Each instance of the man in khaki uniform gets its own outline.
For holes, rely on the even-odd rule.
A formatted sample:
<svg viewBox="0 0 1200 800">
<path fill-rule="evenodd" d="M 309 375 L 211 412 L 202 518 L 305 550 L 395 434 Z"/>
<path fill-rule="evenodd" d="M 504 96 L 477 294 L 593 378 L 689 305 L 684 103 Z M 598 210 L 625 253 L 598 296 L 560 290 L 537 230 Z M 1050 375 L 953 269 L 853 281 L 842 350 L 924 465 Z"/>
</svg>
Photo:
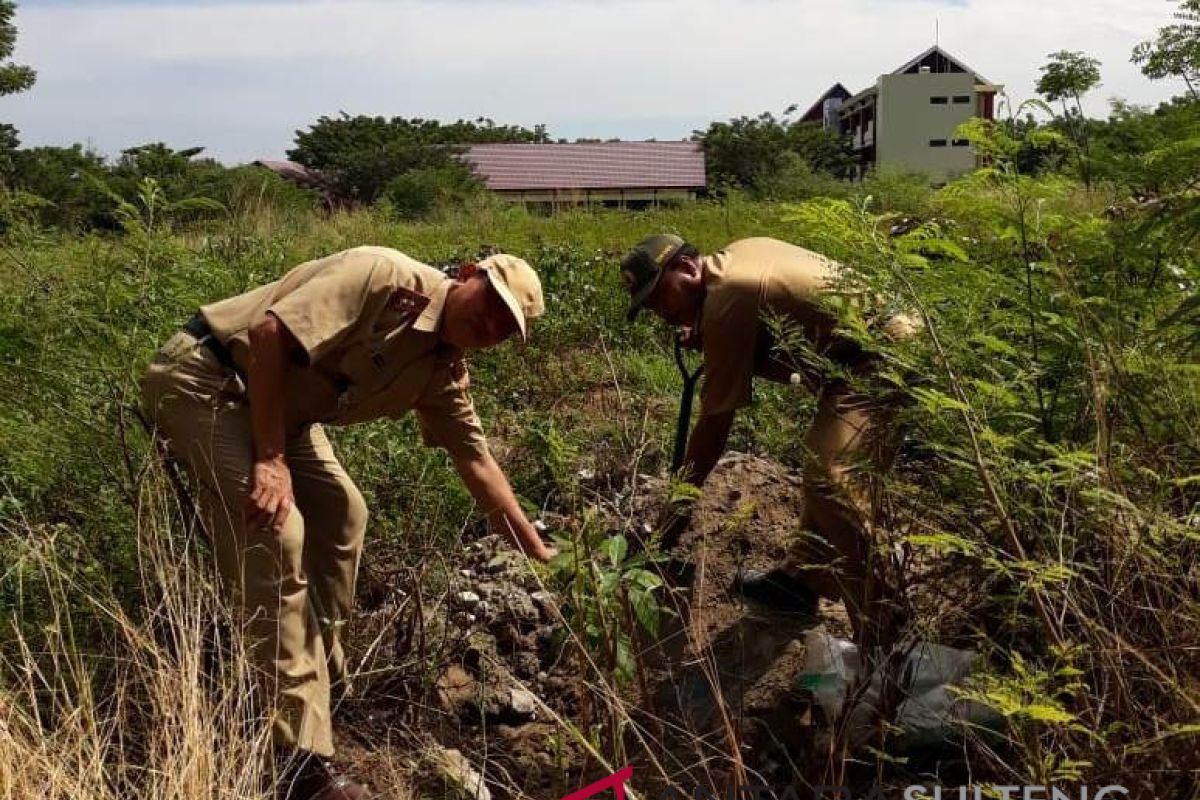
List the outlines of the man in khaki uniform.
<svg viewBox="0 0 1200 800">
<path fill-rule="evenodd" d="M 276 282 L 206 307 L 159 351 L 143 383 L 144 403 L 159 432 L 196 481 L 200 508 L 223 581 L 240 607 L 252 661 L 260 668 L 275 743 L 288 760 L 286 776 L 291 798 L 334 800 L 367 796 L 360 785 L 334 777 L 320 757 L 333 755 L 329 683 L 342 677 L 345 666 L 339 631 L 350 615 L 367 517 L 364 499 L 339 463 L 322 428 L 416 413 L 425 444 L 444 448 L 493 527 L 509 535 L 528 556 L 545 561 L 553 554 L 521 511 L 508 482 L 491 454 L 467 389 L 465 350 L 495 346 L 516 332 L 524 341 L 531 321 L 544 313 L 540 282 L 528 263 L 502 254 L 464 268 L 455 280 L 388 247 L 359 247 L 297 266 Z"/>
<path fill-rule="evenodd" d="M 705 368 L 700 415 L 689 440 L 683 478 L 701 486 L 724 451 L 736 412 L 752 403 L 752 380 L 755 375 L 786 383 L 804 383 L 819 394 L 818 412 L 806 439 L 805 498 L 802 527 L 824 540 L 824 545 L 801 541 L 784 567 L 744 576 L 737 587 L 747 598 L 791 610 L 812 611 L 817 593 L 844 600 L 861 641 L 874 639 L 862 622 L 882 615 L 870 578 L 870 529 L 875 513 L 878 475 L 891 463 L 893 405 L 862 393 L 847 378 L 870 374 L 876 359 L 837 330 L 837 316 L 821 303 L 822 296 L 837 288 L 843 269 L 829 258 L 769 237 L 744 239 L 706 257 L 675 235 L 655 235 L 641 241 L 621 264 L 622 276 L 632 294 L 630 320 L 643 306 L 684 331 L 689 343 L 702 349 Z M 885 338 L 906 338 L 918 329 L 912 319 L 896 315 L 879 323 Z M 809 359 L 781 353 L 780 332 L 803 344 Z M 678 517 L 665 527 L 664 546 L 673 546 L 687 517 Z M 823 360 L 835 365 L 841 374 L 821 368 Z"/>
</svg>

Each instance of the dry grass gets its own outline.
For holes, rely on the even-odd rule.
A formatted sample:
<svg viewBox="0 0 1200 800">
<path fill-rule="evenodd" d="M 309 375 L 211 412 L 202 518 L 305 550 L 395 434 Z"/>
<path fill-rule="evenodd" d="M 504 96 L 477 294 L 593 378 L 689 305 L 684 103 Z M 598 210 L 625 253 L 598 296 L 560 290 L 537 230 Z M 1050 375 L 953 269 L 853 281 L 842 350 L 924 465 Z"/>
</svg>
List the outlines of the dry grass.
<svg viewBox="0 0 1200 800">
<path fill-rule="evenodd" d="M 133 796 L 180 800 L 273 797 L 261 778 L 269 754 L 268 727 L 256 721 L 248 668 L 236 638 L 220 633 L 232 630 L 230 618 L 203 570 L 194 568 L 190 535 L 181 535 L 170 493 L 156 480 L 143 486 L 138 529 L 145 597 L 151 600 L 136 619 L 113 598 L 89 594 L 80 606 L 80 588 L 53 530 L 5 531 L 22 544 L 22 566 L 53 611 L 54 621 L 36 642 L 14 625 L 15 646 L 0 666 L 0 799 L 111 800 Z M 89 651 L 77 639 L 72 609 L 82 608 L 105 621 L 105 643 Z"/>
</svg>

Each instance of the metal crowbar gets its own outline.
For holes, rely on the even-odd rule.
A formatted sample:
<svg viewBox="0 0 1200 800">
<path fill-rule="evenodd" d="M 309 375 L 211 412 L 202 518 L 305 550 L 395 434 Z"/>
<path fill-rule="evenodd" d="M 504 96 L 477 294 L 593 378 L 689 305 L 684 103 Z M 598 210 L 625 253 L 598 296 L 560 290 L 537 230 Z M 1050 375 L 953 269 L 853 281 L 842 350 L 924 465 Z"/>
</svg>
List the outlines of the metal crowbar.
<svg viewBox="0 0 1200 800">
<path fill-rule="evenodd" d="M 678 472 L 683 465 L 686 452 L 695 386 L 704 371 L 703 361 L 692 371 L 688 370 L 683 350 L 682 340 L 680 336 L 675 336 L 674 351 L 675 360 L 683 381 L 671 468 L 673 474 Z"/>
</svg>

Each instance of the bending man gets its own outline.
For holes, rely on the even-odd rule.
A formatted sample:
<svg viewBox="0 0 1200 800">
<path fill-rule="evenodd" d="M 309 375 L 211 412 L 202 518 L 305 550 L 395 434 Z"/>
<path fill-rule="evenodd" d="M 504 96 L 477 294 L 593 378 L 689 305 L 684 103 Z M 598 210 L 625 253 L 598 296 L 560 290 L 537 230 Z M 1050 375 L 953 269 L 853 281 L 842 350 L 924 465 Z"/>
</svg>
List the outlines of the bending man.
<svg viewBox="0 0 1200 800">
<path fill-rule="evenodd" d="M 455 280 L 388 247 L 359 247 L 295 267 L 277 282 L 205 307 L 160 349 L 143 383 L 144 403 L 160 434 L 196 481 L 201 511 L 224 585 L 241 609 L 250 657 L 260 671 L 275 744 L 284 762 L 288 800 L 350 800 L 366 796 L 363 787 L 333 775 L 321 758 L 333 755 L 329 684 L 342 679 L 345 667 L 339 629 L 349 619 L 368 513 L 362 496 L 337 459 L 321 425 L 344 425 L 416 412 L 425 444 L 446 448 L 463 480 L 496 529 L 509 535 L 528 556 L 545 561 L 553 554 L 521 511 L 508 482 L 491 454 L 469 395 L 464 351 L 498 345 L 515 333 L 525 340 L 530 322 L 544 313 L 540 282 L 528 263 L 502 254 L 464 268 Z"/>
<path fill-rule="evenodd" d="M 737 587 L 747 598 L 786 610 L 812 612 L 818 593 L 844 601 L 862 645 L 874 642 L 889 610 L 872 578 L 870 529 L 876 515 L 877 476 L 891 464 L 894 406 L 860 391 L 857 379 L 869 377 L 879 358 L 837 330 L 837 317 L 821 300 L 844 278 L 842 266 L 818 254 L 768 237 L 744 239 L 706 257 L 679 237 L 665 234 L 645 238 L 623 259 L 620 272 L 632 295 L 630 320 L 644 307 L 683 331 L 687 343 L 703 351 L 705 371 L 700 414 L 688 444 L 683 479 L 702 486 L 723 452 L 737 411 L 751 404 L 753 376 L 789 383 L 805 383 L 819 395 L 817 415 L 806 437 L 805 494 L 802 528 L 811 534 L 795 548 L 788 563 L 771 571 L 744 575 Z M 883 338 L 905 338 L 918 328 L 912 319 L 899 315 L 876 320 Z M 673 547 L 687 517 L 677 516 L 666 526 L 663 547 Z"/>
</svg>

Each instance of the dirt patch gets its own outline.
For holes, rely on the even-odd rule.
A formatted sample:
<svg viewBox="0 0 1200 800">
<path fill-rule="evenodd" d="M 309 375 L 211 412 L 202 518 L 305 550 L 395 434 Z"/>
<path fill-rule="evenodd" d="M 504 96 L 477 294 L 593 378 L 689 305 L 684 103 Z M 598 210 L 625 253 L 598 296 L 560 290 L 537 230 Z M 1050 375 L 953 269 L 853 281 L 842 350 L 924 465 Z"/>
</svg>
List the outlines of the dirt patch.
<svg viewBox="0 0 1200 800">
<path fill-rule="evenodd" d="M 441 795 L 455 788 L 444 767 L 447 751 L 456 751 L 479 772 L 494 798 L 566 794 L 571 774 L 578 774 L 583 758 L 554 720 L 556 713 L 569 717 L 577 710 L 578 676 L 568 668 L 555 635 L 556 607 L 553 594 L 546 591 L 523 557 L 494 536 L 487 536 L 446 557 L 448 569 L 427 582 L 440 585 L 436 592 L 397 591 L 393 600 L 375 609 L 364 627 L 373 628 L 376 650 L 389 654 L 386 675 L 361 682 L 358 693 L 342 701 L 338 731 L 359 746 L 341 747 L 342 756 L 357 767 L 378 769 L 377 759 L 367 760 L 365 750 L 390 741 L 407 749 L 408 781 L 422 792 Z"/>
<path fill-rule="evenodd" d="M 391 654 L 392 674 L 370 682 L 339 708 L 339 731 L 353 743 L 342 752 L 358 768 L 380 771 L 378 750 L 404 743 L 411 782 L 424 792 L 445 792 L 447 779 L 433 767 L 439 753 L 456 750 L 482 775 L 494 799 L 559 797 L 606 773 L 582 739 L 604 739 L 592 676 L 585 675 L 557 630 L 561 623 L 554 597 L 519 555 L 490 536 L 446 557 L 451 564 L 436 598 L 400 593 L 373 611 L 376 648 Z M 671 589 L 663 603 L 674 611 L 656 640 L 638 642 L 639 677 L 620 700 L 638 729 L 623 734 L 624 757 L 635 765 L 635 785 L 652 797 L 665 785 L 722 787 L 736 775 L 774 779 L 795 774 L 794 760 L 804 754 L 806 699 L 796 686 L 804 662 L 803 633 L 819 623 L 840 636 L 849 628 L 839 606 L 825 603 L 816 616 L 782 616 L 746 605 L 729 590 L 740 571 L 780 564 L 797 533 L 802 501 L 801 479 L 774 462 L 734 452 L 721 461 L 708 483 L 679 549 L 696 566 L 692 583 Z M 666 488 L 662 480 L 642 475 L 624 496 L 624 513 L 606 518 L 614 533 L 654 518 Z"/>
<path fill-rule="evenodd" d="M 733 452 L 722 459 L 707 482 L 679 548 L 695 565 L 692 582 L 675 593 L 677 615 L 665 636 L 651 646 L 656 664 L 654 710 L 671 721 L 671 745 L 683 769 L 671 777 L 679 786 L 724 786 L 742 766 L 747 774 L 769 782 L 795 773 L 791 763 L 807 749 L 807 696 L 796 687 L 805 660 L 804 633 L 820 624 L 836 635 L 848 635 L 849 626 L 842 605 L 823 601 L 816 615 L 792 615 L 770 612 L 745 602 L 730 590 L 736 579 L 744 571 L 768 569 L 783 562 L 799 531 L 804 492 L 800 477 L 773 461 Z M 645 477 L 645 498 L 662 497 L 663 481 Z M 735 764 L 731 752 L 739 753 L 742 764 Z"/>
</svg>

